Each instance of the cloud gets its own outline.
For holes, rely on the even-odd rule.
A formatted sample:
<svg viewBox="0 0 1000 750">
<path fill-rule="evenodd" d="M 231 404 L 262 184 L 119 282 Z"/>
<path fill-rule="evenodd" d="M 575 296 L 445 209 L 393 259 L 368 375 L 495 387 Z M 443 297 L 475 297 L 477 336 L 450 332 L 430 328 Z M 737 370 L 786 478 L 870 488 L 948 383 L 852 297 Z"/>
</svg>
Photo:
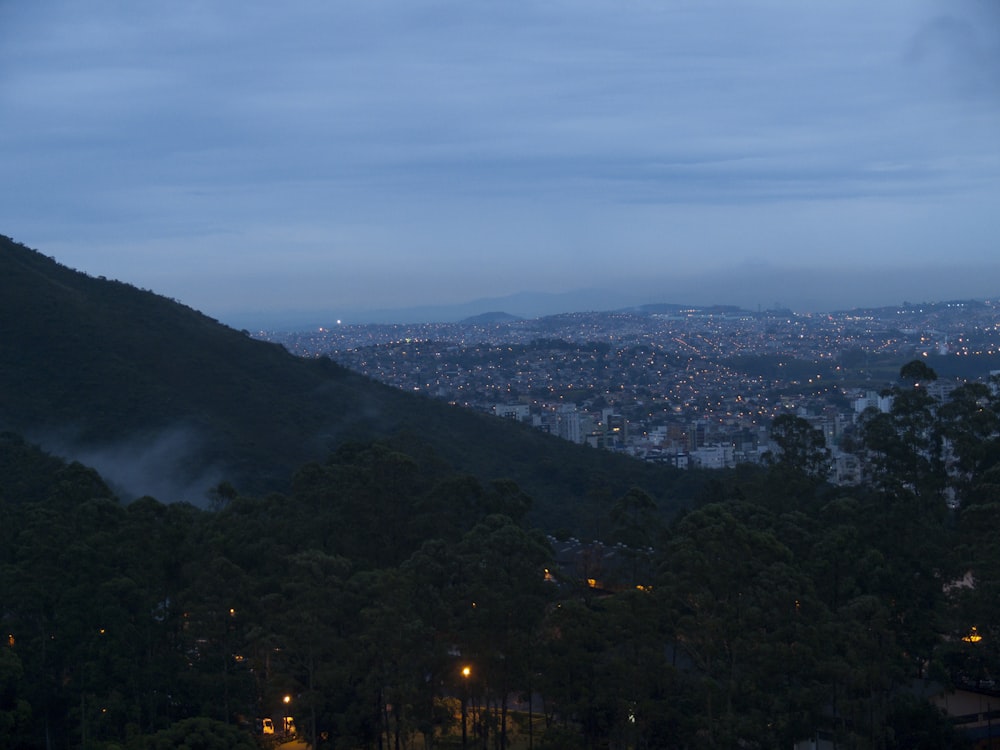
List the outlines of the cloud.
<svg viewBox="0 0 1000 750">
<path fill-rule="evenodd" d="M 773 261 L 800 260 L 808 227 L 788 233 L 785 224 L 810 216 L 815 241 L 851 254 L 857 235 L 884 236 L 886 254 L 912 259 L 913 225 L 932 224 L 935 241 L 951 238 L 952 252 L 978 253 L 983 212 L 969 219 L 969 208 L 996 200 L 1000 173 L 995 77 L 998 44 L 996 3 L 959 0 L 946 8 L 907 0 L 792 5 L 774 0 L 751 3 L 561 0 L 527 5 L 444 2 L 303 2 L 288 6 L 184 0 L 166 4 L 74 3 L 63 1 L 0 10 L 0 171 L 19 188 L 0 208 L 2 230 L 79 268 L 156 289 L 213 313 L 221 297 L 202 292 L 237 277 L 288 279 L 286 293 L 334 277 L 329 294 L 380 297 L 374 304 L 388 307 L 403 293 L 391 276 L 397 270 L 428 298 L 501 283 L 491 258 L 505 256 L 504 284 L 517 284 L 516 276 L 550 280 L 606 268 L 609 253 L 621 264 L 652 262 L 663 272 L 677 261 L 662 248 L 694 248 L 698 258 L 738 257 L 744 244 L 785 236 L 767 250 Z M 464 263 L 467 283 L 455 285 L 452 271 Z"/>
<path fill-rule="evenodd" d="M 1000 106 L 1000 97 L 997 92 L 1000 85 L 1000 5 L 989 0 L 958 0 L 948 4 L 947 12 L 927 19 L 916 32 L 907 50 L 906 60 L 923 74 L 925 82 L 941 95 L 980 101 L 994 107 Z"/>
</svg>

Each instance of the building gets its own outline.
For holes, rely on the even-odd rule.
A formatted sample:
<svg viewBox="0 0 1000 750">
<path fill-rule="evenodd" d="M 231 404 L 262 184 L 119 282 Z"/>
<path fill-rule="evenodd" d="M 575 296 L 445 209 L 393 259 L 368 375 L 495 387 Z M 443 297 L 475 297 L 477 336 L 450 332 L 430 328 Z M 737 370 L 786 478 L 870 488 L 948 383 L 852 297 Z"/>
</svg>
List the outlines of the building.
<svg viewBox="0 0 1000 750">
<path fill-rule="evenodd" d="M 495 404 L 492 411 L 499 417 L 516 421 L 524 421 L 530 419 L 530 407 L 525 404 Z"/>
</svg>

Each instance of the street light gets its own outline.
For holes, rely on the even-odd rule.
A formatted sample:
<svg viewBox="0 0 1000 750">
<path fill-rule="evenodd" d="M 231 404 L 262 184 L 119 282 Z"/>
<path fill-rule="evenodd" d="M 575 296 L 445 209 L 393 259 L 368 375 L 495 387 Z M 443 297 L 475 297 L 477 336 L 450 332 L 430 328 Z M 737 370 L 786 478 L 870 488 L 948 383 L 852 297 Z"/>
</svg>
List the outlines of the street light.
<svg viewBox="0 0 1000 750">
<path fill-rule="evenodd" d="M 292 700 L 291 695 L 285 694 L 282 699 L 282 701 L 285 707 L 283 712 L 282 721 L 282 728 L 284 736 L 287 737 L 296 734 L 293 716 L 288 715 L 291 701 Z"/>
<path fill-rule="evenodd" d="M 467 704 L 468 680 L 471 675 L 471 667 L 467 665 L 462 668 L 461 673 L 463 678 L 462 683 L 463 687 L 462 692 L 461 708 L 462 720 L 462 746 L 463 750 L 467 749 Z"/>
</svg>

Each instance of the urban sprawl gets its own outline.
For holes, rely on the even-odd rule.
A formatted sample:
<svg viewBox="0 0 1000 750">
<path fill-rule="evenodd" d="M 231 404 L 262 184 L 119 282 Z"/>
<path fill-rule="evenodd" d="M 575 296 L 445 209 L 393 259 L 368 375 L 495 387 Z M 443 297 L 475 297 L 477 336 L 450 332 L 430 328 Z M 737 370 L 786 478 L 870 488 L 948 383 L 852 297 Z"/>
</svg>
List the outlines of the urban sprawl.
<svg viewBox="0 0 1000 750">
<path fill-rule="evenodd" d="M 670 305 L 649 306 L 630 311 L 575 313 L 525 320 L 499 314 L 481 316 L 458 323 L 399 325 L 333 325 L 295 333 L 259 332 L 257 337 L 280 343 L 298 356 L 325 357 L 389 385 L 523 422 L 571 441 L 681 467 L 722 468 L 760 460 L 770 450 L 768 431 L 773 418 L 788 413 L 804 418 L 824 433 L 831 457 L 831 479 L 844 484 L 859 480 L 857 461 L 844 447 L 865 408 L 888 410 L 892 402 L 885 394 L 903 363 L 919 358 L 941 375 L 930 391 L 940 397 L 962 382 L 988 379 L 1000 366 L 1000 301 L 957 301 L 819 314 L 798 314 L 785 310 L 751 312 L 729 307 L 692 308 Z"/>
</svg>

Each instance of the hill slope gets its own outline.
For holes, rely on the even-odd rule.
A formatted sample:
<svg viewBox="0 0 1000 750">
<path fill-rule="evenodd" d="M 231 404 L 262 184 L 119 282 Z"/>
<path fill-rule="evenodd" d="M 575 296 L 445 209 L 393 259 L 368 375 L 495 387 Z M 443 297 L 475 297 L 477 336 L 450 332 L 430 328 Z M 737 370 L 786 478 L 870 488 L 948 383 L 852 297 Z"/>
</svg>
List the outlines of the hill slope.
<svg viewBox="0 0 1000 750">
<path fill-rule="evenodd" d="M 282 488 L 300 463 L 321 457 L 347 440 L 392 439 L 406 451 L 431 451 L 457 469 L 487 479 L 510 476 L 535 497 L 539 520 L 555 523 L 569 506 L 586 515 L 581 498 L 618 496 L 637 484 L 662 501 L 679 474 L 604 452 L 580 447 L 520 426 L 391 389 L 324 360 L 302 360 L 276 345 L 257 341 L 172 300 L 124 283 L 83 275 L 5 237 L 0 237 L 0 428 L 15 431 L 52 451 L 94 466 L 127 497 L 148 494 L 164 500 L 201 500 L 207 487 L 224 479 L 251 493 Z"/>
</svg>

